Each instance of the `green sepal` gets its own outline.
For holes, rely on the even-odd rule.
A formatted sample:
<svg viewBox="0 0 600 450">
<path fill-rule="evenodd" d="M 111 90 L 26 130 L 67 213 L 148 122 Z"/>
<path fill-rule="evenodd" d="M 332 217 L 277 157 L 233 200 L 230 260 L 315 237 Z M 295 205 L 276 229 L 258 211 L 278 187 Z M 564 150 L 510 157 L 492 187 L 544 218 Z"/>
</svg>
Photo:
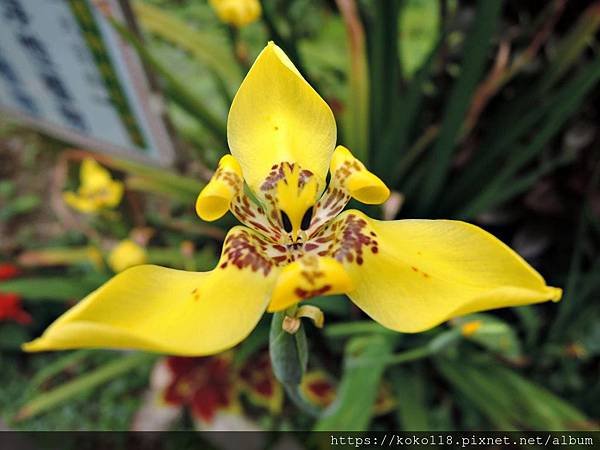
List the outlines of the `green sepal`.
<svg viewBox="0 0 600 450">
<path fill-rule="evenodd" d="M 269 349 L 273 370 L 276 377 L 282 384 L 293 386 L 299 385 L 306 370 L 308 359 L 308 353 L 306 336 L 302 323 L 296 334 L 290 334 L 283 330 L 282 326 L 285 318 L 288 313 L 286 311 L 274 313 L 272 319 L 269 340 Z"/>
</svg>

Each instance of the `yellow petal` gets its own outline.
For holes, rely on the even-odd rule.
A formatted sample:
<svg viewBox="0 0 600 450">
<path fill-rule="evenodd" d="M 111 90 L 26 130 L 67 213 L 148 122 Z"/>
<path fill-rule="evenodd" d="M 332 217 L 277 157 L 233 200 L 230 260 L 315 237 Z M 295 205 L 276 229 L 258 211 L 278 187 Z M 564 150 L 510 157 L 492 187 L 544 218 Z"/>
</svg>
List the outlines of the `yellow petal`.
<svg viewBox="0 0 600 450">
<path fill-rule="evenodd" d="M 352 281 L 340 263 L 331 257 L 324 257 L 313 255 L 306 255 L 283 268 L 276 283 L 271 301 L 268 307 L 268 312 L 281 311 L 302 300 L 323 295 L 332 295 L 347 292 L 353 288 Z"/>
<path fill-rule="evenodd" d="M 122 198 L 124 190 L 124 186 L 122 182 L 114 180 L 111 180 L 108 184 L 106 188 L 105 195 L 102 199 L 103 205 L 108 208 L 112 208 L 118 206 Z"/>
<path fill-rule="evenodd" d="M 82 161 L 80 169 L 80 180 L 81 186 L 85 187 L 88 189 L 101 189 L 108 185 L 111 180 L 110 172 L 99 164 L 92 158 L 87 158 Z"/>
<path fill-rule="evenodd" d="M 330 168 L 332 179 L 348 191 L 349 195 L 359 201 L 366 204 L 380 204 L 386 201 L 390 194 L 390 191 L 381 179 L 366 169 L 362 162 L 355 158 L 349 150 L 343 146 L 338 146 L 335 150 L 331 161 Z"/>
<path fill-rule="evenodd" d="M 147 265 L 133 267 L 117 275 L 54 322 L 41 337 L 23 346 L 26 351 L 37 351 L 82 348 L 131 348 L 187 356 L 214 354 L 236 345 L 252 331 L 267 306 L 277 270 L 258 251 L 259 239 L 252 231 L 243 227 L 235 227 L 229 232 L 218 267 L 210 272 L 202 273 L 188 272 Z"/>
<path fill-rule="evenodd" d="M 336 125 L 332 111 L 326 103 L 306 81 L 281 49 L 271 41 L 257 58 L 240 87 L 233 101 L 228 118 L 228 139 L 231 152 L 241 164 L 244 178 L 255 193 L 260 193 L 260 185 L 264 181 L 273 165 L 283 162 L 298 163 L 302 169 L 311 170 L 320 180 L 323 187 L 328 166 L 336 141 Z"/>
<path fill-rule="evenodd" d="M 380 204 L 386 201 L 390 195 L 390 191 L 382 180 L 372 173 L 345 147 L 340 145 L 334 151 L 330 164 L 331 180 L 325 192 L 314 208 L 314 213 L 307 234 L 312 237 L 328 222 L 342 211 L 348 202 L 352 198 L 366 204 Z"/>
<path fill-rule="evenodd" d="M 82 197 L 73 192 L 67 191 L 62 193 L 63 201 L 72 208 L 77 210 L 83 213 L 89 213 L 96 212 L 99 208 L 97 203 L 87 198 Z"/>
<path fill-rule="evenodd" d="M 453 317 L 483 310 L 542 302 L 548 300 L 558 301 L 561 296 L 561 289 L 547 286 L 543 278 L 516 253 L 489 233 L 471 224 L 448 220 L 415 220 L 383 221 L 373 220 L 358 211 L 349 210 L 336 219 L 344 223 L 338 226 L 338 236 L 346 235 L 332 254 L 343 262 L 357 289 L 349 292 L 350 298 L 371 317 L 386 327 L 403 332 L 421 332 Z"/>
<path fill-rule="evenodd" d="M 223 216 L 229 209 L 231 202 L 235 195 L 243 189 L 243 180 L 240 165 L 232 155 L 225 155 L 220 160 L 217 170 L 209 182 L 199 194 L 196 204 L 196 211 L 199 217 L 206 221 L 211 221 L 216 220 Z"/>
</svg>

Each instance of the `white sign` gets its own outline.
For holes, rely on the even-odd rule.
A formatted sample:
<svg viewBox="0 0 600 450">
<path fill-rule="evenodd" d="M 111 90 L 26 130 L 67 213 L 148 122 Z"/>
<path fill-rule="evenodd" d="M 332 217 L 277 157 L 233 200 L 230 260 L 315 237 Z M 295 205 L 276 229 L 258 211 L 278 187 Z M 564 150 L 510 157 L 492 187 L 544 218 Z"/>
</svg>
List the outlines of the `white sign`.
<svg viewBox="0 0 600 450">
<path fill-rule="evenodd" d="M 38 128 L 87 149 L 107 152 L 121 156 L 168 164 L 173 161 L 173 149 L 162 118 L 160 97 L 151 90 L 148 80 L 134 50 L 125 44 L 98 9 L 99 2 L 93 3 L 89 0 L 0 0 L 0 110 Z M 108 9 L 117 20 L 123 20 L 124 13 L 114 0 L 103 0 L 100 7 Z"/>
</svg>

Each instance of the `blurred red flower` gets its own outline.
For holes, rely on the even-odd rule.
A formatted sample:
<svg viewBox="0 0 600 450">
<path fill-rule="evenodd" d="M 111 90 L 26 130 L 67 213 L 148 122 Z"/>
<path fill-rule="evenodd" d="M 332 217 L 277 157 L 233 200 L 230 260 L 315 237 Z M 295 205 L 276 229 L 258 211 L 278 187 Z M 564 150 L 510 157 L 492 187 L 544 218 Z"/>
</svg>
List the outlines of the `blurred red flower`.
<svg viewBox="0 0 600 450">
<path fill-rule="evenodd" d="M 19 295 L 14 293 L 6 293 L 0 292 L 0 321 L 7 321 L 11 320 L 24 325 L 28 324 L 32 322 L 32 317 L 27 312 L 22 309 L 21 299 Z M 15 277 L 21 272 L 15 265 L 8 263 L 2 263 L 0 266 L 0 280 L 7 280 Z"/>
<path fill-rule="evenodd" d="M 5 280 L 13 278 L 20 274 L 20 270 L 14 265 L 9 263 L 0 263 L 0 280 Z"/>
<path fill-rule="evenodd" d="M 233 351 L 206 357 L 169 357 L 165 359 L 165 364 L 171 376 L 169 383 L 164 390 L 163 398 L 166 403 L 175 406 L 189 406 L 192 416 L 204 423 L 211 423 L 219 411 L 225 411 L 240 414 L 242 410 L 240 402 L 240 394 L 245 393 L 250 401 L 258 406 L 266 407 L 272 411 L 276 411 L 280 409 L 283 398 L 283 392 L 281 386 L 275 379 L 270 363 L 268 352 L 261 352 L 250 358 L 239 368 L 233 364 Z"/>
<path fill-rule="evenodd" d="M 232 408 L 234 404 L 234 386 L 231 367 L 231 358 L 227 353 L 218 356 L 197 358 L 175 357 L 167 357 L 166 363 L 173 376 L 172 381 L 167 388 L 164 394 L 164 400 L 168 403 L 174 405 L 184 405 L 190 407 L 192 414 L 204 422 L 211 422 L 218 410 Z"/>
</svg>

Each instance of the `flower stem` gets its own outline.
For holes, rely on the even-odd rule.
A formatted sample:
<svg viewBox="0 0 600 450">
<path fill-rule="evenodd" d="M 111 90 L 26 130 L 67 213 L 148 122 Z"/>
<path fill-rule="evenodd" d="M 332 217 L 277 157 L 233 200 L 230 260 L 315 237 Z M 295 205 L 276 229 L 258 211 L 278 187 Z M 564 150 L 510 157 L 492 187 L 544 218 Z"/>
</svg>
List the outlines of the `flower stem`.
<svg viewBox="0 0 600 450">
<path fill-rule="evenodd" d="M 317 417 L 320 415 L 320 411 L 318 408 L 306 401 L 300 392 L 299 385 L 291 386 L 293 385 L 285 384 L 284 387 L 287 394 L 290 399 L 297 407 L 307 414 L 313 417 Z"/>
<path fill-rule="evenodd" d="M 386 362 L 388 366 L 391 365 L 401 364 L 425 358 L 431 356 L 435 351 L 428 345 L 418 347 L 399 353 L 392 355 L 388 358 Z"/>
</svg>

